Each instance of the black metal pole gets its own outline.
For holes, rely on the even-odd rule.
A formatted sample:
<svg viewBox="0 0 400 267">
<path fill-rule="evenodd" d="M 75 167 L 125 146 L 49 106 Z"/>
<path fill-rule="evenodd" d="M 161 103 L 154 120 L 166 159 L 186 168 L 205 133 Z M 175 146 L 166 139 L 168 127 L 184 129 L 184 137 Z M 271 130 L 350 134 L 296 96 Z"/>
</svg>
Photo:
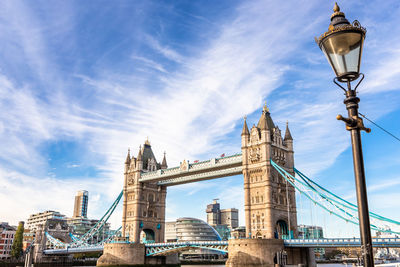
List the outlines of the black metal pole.
<svg viewBox="0 0 400 267">
<path fill-rule="evenodd" d="M 340 119 L 346 122 L 346 129 L 350 131 L 351 135 L 353 158 L 354 171 L 355 177 L 358 208 L 359 222 L 361 242 L 361 251 L 365 267 L 373 267 L 374 263 L 370 225 L 369 213 L 365 177 L 364 165 L 360 131 L 365 129 L 368 133 L 371 130 L 364 127 L 362 120 L 358 115 L 358 104 L 360 100 L 356 95 L 356 90 L 352 90 L 350 86 L 350 82 L 348 82 L 348 90 L 346 90 L 346 98 L 344 102 L 348 111 L 348 118 L 344 118 L 339 115 L 338 119 Z"/>
</svg>

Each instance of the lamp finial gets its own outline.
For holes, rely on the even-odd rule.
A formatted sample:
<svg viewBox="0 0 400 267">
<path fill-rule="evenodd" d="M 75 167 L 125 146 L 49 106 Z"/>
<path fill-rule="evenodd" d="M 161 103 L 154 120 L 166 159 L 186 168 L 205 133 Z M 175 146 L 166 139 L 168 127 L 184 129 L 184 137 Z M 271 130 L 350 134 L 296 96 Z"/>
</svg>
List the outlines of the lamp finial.
<svg viewBox="0 0 400 267">
<path fill-rule="evenodd" d="M 340 11 L 340 7 L 338 5 L 336 1 L 333 9 L 334 12 L 339 12 Z"/>
</svg>

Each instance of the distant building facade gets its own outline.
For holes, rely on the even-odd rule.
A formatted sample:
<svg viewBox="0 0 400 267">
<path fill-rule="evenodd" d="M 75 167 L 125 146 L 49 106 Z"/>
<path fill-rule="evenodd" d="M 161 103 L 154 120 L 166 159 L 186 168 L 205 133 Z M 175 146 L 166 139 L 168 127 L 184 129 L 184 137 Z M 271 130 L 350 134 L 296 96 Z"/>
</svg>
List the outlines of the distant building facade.
<svg viewBox="0 0 400 267">
<path fill-rule="evenodd" d="M 0 225 L 0 259 L 9 259 L 11 256 L 11 251 L 12 245 L 16 231 L 16 227 L 12 226 L 11 226 L 6 222 L 1 222 Z"/>
<path fill-rule="evenodd" d="M 231 229 L 237 228 L 239 226 L 238 219 L 238 209 L 233 208 L 229 209 L 220 209 L 220 204 L 217 199 L 214 199 L 212 204 L 207 205 L 206 211 L 207 215 L 207 223 L 211 225 L 211 226 L 222 225 L 226 225 Z"/>
<path fill-rule="evenodd" d="M 220 209 L 220 203 L 218 203 L 218 199 L 214 199 L 212 203 L 207 205 L 206 211 L 207 215 L 207 223 L 216 229 L 218 233 L 219 233 L 223 240 L 227 240 L 231 236 L 230 232 L 239 226 L 238 213 L 238 209 L 233 208 L 227 209 Z"/>
<path fill-rule="evenodd" d="M 243 226 L 235 228 L 231 232 L 231 238 L 237 239 L 246 238 L 246 228 Z"/>
<path fill-rule="evenodd" d="M 78 191 L 76 197 L 75 195 L 75 200 L 73 217 L 76 218 L 80 217 L 85 218 L 87 218 L 88 205 L 88 201 L 89 197 L 88 191 L 84 190 L 80 190 L 82 191 Z"/>
<path fill-rule="evenodd" d="M 219 204 L 217 199 L 214 199 L 212 204 L 208 204 L 206 209 L 207 217 L 207 223 L 213 226 L 216 225 L 221 224 L 221 215 L 220 204 Z"/>
<path fill-rule="evenodd" d="M 324 238 L 323 229 L 322 227 L 318 226 L 302 225 L 298 225 L 298 238 L 301 239 L 320 239 Z M 325 248 L 315 248 L 314 251 L 316 259 L 321 259 L 325 258 Z"/>
<path fill-rule="evenodd" d="M 26 251 L 27 248 L 30 247 L 33 242 L 35 238 L 35 232 L 31 231 L 30 229 L 24 228 L 23 239 L 23 251 Z"/>
<path fill-rule="evenodd" d="M 239 225 L 238 213 L 238 209 L 234 208 L 229 208 L 231 209 L 225 209 L 221 210 L 221 223 L 222 225 L 226 225 L 229 227 L 227 228 L 233 229 L 237 228 Z"/>
<path fill-rule="evenodd" d="M 165 242 L 176 242 L 177 240 L 176 223 L 176 221 L 172 221 L 174 222 L 166 222 L 165 225 Z"/>
<path fill-rule="evenodd" d="M 208 224 L 201 220 L 194 218 L 186 217 L 177 219 L 176 224 L 176 228 L 177 240 L 178 242 L 185 241 L 212 241 L 221 240 L 220 236 L 216 230 Z"/>
<path fill-rule="evenodd" d="M 65 215 L 63 215 L 57 211 L 53 211 L 49 210 L 50 211 L 46 211 L 30 215 L 28 219 L 26 224 L 26 228 L 34 232 L 37 230 L 39 225 L 45 225 L 48 219 L 49 220 L 54 220 L 65 221 L 66 219 Z"/>
<path fill-rule="evenodd" d="M 297 229 L 298 231 L 298 238 L 301 239 L 319 239 L 324 238 L 323 230 L 322 227 L 318 226 L 300 225 L 299 225 Z"/>
</svg>

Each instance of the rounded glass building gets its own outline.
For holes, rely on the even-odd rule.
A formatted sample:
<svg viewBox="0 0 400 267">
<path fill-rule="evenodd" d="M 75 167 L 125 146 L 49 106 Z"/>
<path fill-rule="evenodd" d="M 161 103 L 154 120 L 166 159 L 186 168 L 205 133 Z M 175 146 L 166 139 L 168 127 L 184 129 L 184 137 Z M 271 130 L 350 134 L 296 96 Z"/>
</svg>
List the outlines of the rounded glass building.
<svg viewBox="0 0 400 267">
<path fill-rule="evenodd" d="M 178 242 L 185 241 L 218 241 L 222 239 L 215 229 L 205 222 L 199 219 L 187 217 L 177 219 L 176 224 L 176 228 L 177 240 Z"/>
</svg>

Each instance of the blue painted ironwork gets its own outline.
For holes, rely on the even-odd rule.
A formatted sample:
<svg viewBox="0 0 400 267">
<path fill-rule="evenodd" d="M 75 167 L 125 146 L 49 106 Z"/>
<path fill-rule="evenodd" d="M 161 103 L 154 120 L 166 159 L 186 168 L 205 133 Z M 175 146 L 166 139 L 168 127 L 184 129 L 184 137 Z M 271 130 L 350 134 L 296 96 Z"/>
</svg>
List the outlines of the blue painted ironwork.
<svg viewBox="0 0 400 267">
<path fill-rule="evenodd" d="M 32 248 L 36 241 L 36 236 L 32 241 L 31 243 L 24 252 L 26 254 L 28 254 Z"/>
<path fill-rule="evenodd" d="M 51 236 L 46 230 L 45 235 L 48 241 L 50 241 L 50 242 L 54 247 L 59 248 L 63 248 L 67 246 L 67 244 L 52 236 Z"/>
<path fill-rule="evenodd" d="M 123 191 L 121 191 L 117 198 L 113 203 L 111 206 L 99 221 L 87 232 L 81 237 L 80 236 L 79 240 L 73 241 L 70 245 L 69 243 L 69 247 L 77 247 L 82 245 L 86 245 L 88 240 L 99 232 L 101 228 L 103 228 L 114 211 L 123 195 Z"/>
<path fill-rule="evenodd" d="M 298 192 L 304 195 L 314 203 L 330 213 L 346 221 L 356 225 L 359 225 L 357 206 L 341 198 L 314 182 L 295 168 L 295 173 L 299 175 L 300 179 L 297 178 L 292 175 L 283 168 L 271 160 L 271 164 L 280 174 L 286 180 L 295 187 Z M 387 224 L 391 223 L 395 225 L 392 227 L 399 227 L 400 222 L 389 219 L 371 212 L 370 214 L 371 222 L 371 228 L 378 231 L 399 234 L 400 232 L 387 228 Z"/>
<path fill-rule="evenodd" d="M 117 198 L 111 206 L 98 222 L 81 237 L 77 237 L 70 233 L 69 234 L 73 241 L 70 243 L 65 243 L 57 239 L 52 236 L 47 232 L 45 234 L 48 240 L 57 248 L 69 248 L 84 247 L 89 246 L 88 241 L 95 235 L 101 231 L 105 225 L 117 206 L 121 198 L 122 198 L 123 192 L 121 191 Z M 108 235 L 105 239 L 101 241 L 95 245 L 103 244 L 107 240 L 111 240 L 118 232 L 121 228 L 115 231 Z"/>
<path fill-rule="evenodd" d="M 316 183 L 295 168 L 293 169 L 299 178 L 294 177 L 288 171 L 271 160 L 271 164 L 289 183 L 295 187 L 298 192 L 304 195 L 317 205 L 332 214 L 346 221 L 354 224 L 358 224 L 358 218 L 356 214 L 357 206 L 343 199 L 326 189 Z M 65 254 L 95 251 L 102 251 L 105 242 L 122 242 L 129 243 L 129 241 L 112 241 L 113 237 L 117 234 L 120 228 L 99 243 L 90 245 L 87 242 L 91 237 L 100 231 L 114 211 L 123 195 L 122 191 L 104 216 L 86 233 L 81 238 L 71 235 L 73 242 L 68 245 L 55 238 L 46 232 L 46 237 L 57 249 L 48 249 L 43 252 L 46 254 Z M 182 172 L 178 167 L 161 171 L 169 175 L 163 176 L 167 180 L 159 180 L 160 184 L 171 185 L 191 181 L 201 180 L 205 177 L 216 177 L 218 171 L 215 167 L 216 164 L 221 163 L 219 166 L 227 166 L 223 171 L 231 174 L 241 171 L 241 154 L 234 154 L 236 155 L 190 164 L 189 167 L 192 171 L 191 175 L 185 177 L 185 181 L 172 178 Z M 145 244 L 146 252 L 146 256 L 164 255 L 178 252 L 192 248 L 197 248 L 213 250 L 223 253 L 227 253 L 228 249 L 228 241 L 203 241 L 195 242 L 191 241 L 189 242 L 151 243 Z M 313 240 L 305 239 L 300 240 L 296 239 L 284 240 L 285 246 L 292 247 L 300 246 L 313 247 L 325 247 L 360 246 L 360 240 L 356 238 L 340 239 L 331 238 L 329 239 L 317 239 Z M 375 247 L 400 247 L 400 238 L 377 238 L 372 240 Z M 387 218 L 371 212 L 370 215 L 373 219 L 400 226 L 400 222 Z M 145 180 L 159 179 L 158 175 L 162 173 L 158 171 L 142 175 L 147 179 Z M 393 233 L 400 233 L 385 229 L 377 225 L 373 224 L 371 229 Z M 200 175 L 202 171 L 209 172 L 204 177 Z M 229 164 L 233 164 L 234 172 Z M 143 222 L 141 222 L 139 227 L 143 227 Z"/>
<path fill-rule="evenodd" d="M 145 244 L 146 256 L 151 256 L 164 255 L 176 253 L 193 248 L 198 248 L 226 253 L 228 252 L 228 241 L 189 241 L 187 242 L 179 242 L 157 243 Z M 339 247 L 360 247 L 360 238 L 325 238 L 323 239 L 288 239 L 284 240 L 285 247 L 305 247 L 316 248 Z M 72 248 L 50 249 L 44 250 L 44 254 L 49 255 L 55 255 L 70 254 L 88 252 L 103 252 L 104 244 L 100 245 L 84 246 L 76 248 Z M 372 238 L 374 248 L 375 247 L 390 248 L 400 248 L 400 238 Z M 127 241 L 122 241 L 124 243 L 131 243 Z M 121 241 L 114 241 L 118 243 L 121 243 Z"/>
<path fill-rule="evenodd" d="M 228 241 L 189 241 L 185 242 L 176 242 L 145 244 L 146 252 L 146 256 L 151 256 L 164 255 L 176 253 L 193 248 L 198 248 L 210 250 L 219 252 L 225 254 L 228 252 Z"/>
</svg>

